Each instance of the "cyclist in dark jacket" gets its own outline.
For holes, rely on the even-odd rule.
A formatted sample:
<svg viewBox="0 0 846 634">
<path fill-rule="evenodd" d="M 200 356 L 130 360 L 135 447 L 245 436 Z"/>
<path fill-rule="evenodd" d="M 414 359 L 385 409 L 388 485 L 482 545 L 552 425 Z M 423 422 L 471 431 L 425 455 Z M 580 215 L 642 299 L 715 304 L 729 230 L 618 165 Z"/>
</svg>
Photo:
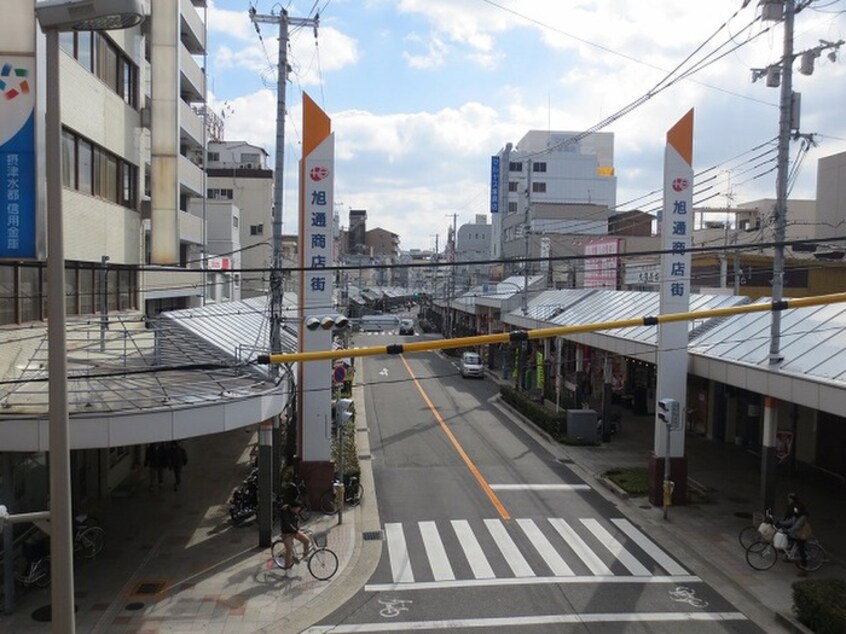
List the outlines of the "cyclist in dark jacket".
<svg viewBox="0 0 846 634">
<path fill-rule="evenodd" d="M 804 576 L 803 572 L 807 565 L 807 558 L 805 544 L 805 540 L 799 537 L 799 531 L 808 521 L 808 512 L 806 506 L 801 501 L 795 493 L 788 493 L 788 503 L 785 515 L 783 519 L 777 523 L 777 527 L 786 530 L 789 537 L 796 542 L 802 570 L 799 572 L 800 576 Z"/>
<path fill-rule="evenodd" d="M 280 510 L 281 535 L 285 549 L 285 569 L 291 568 L 293 561 L 293 539 L 298 539 L 303 545 L 304 558 L 308 554 L 310 546 L 310 539 L 299 528 L 299 514 L 302 508 L 302 503 L 298 498 L 287 504 L 283 505 Z"/>
</svg>

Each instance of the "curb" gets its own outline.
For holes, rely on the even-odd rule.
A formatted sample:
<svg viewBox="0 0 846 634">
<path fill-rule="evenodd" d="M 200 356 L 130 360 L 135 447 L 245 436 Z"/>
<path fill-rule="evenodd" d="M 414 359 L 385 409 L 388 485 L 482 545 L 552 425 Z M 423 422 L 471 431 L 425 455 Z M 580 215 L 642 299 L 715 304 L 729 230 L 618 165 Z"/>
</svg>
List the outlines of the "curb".
<svg viewBox="0 0 846 634">
<path fill-rule="evenodd" d="M 812 630 L 811 630 L 802 624 L 792 616 L 776 610 L 775 615 L 775 621 L 784 627 L 793 634 L 813 634 Z"/>
</svg>

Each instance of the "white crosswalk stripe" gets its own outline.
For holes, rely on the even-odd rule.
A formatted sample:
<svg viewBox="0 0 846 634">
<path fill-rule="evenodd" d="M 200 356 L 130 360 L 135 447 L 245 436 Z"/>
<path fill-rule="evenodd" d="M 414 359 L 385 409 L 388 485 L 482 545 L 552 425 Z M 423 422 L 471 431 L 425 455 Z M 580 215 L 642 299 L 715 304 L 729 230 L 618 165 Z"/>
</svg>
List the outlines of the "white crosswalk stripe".
<svg viewBox="0 0 846 634">
<path fill-rule="evenodd" d="M 487 519 L 482 521 L 452 520 L 448 522 L 420 521 L 415 524 L 389 523 L 384 526 L 393 584 L 446 584 L 466 581 L 479 584 L 511 579 L 515 582 L 568 580 L 573 581 L 594 579 L 605 582 L 615 579 L 646 582 L 669 577 L 682 578 L 691 574 L 625 518 L 613 518 L 607 521 L 594 518 L 581 518 L 574 524 L 561 518 L 509 520 Z"/>
<path fill-rule="evenodd" d="M 449 562 L 443 543 L 440 538 L 436 524 L 432 521 L 420 522 L 419 526 L 424 545 L 433 575 L 436 580 L 441 580 L 456 579 Z"/>
<path fill-rule="evenodd" d="M 480 545 L 470 526 L 469 522 L 465 520 L 453 520 L 451 523 L 473 573 L 475 578 L 479 579 L 496 577 L 493 570 L 488 562 Z"/>
</svg>

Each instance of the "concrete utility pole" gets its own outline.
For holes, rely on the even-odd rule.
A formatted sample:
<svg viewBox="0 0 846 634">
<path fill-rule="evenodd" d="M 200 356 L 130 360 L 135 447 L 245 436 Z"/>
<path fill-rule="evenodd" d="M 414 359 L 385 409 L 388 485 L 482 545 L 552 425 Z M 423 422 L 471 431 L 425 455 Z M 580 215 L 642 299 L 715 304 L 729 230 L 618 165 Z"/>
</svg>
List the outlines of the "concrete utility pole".
<svg viewBox="0 0 846 634">
<path fill-rule="evenodd" d="M 521 310 L 523 315 L 528 314 L 528 287 L 529 269 L 530 247 L 530 216 L 532 192 L 532 179 L 533 163 L 530 158 L 527 163 L 528 168 L 526 198 L 526 210 L 525 210 L 523 231 L 524 237 L 524 282 L 521 303 Z"/>
<path fill-rule="evenodd" d="M 453 218 L 452 232 L 451 239 L 448 246 L 449 250 L 448 262 L 450 263 L 449 278 L 449 293 L 447 303 L 448 309 L 447 313 L 448 317 L 448 326 L 445 333 L 447 337 L 452 337 L 454 328 L 453 311 L 451 307 L 451 302 L 455 295 L 456 281 L 455 283 L 456 273 L 456 245 L 457 235 L 456 231 L 457 217 L 458 213 L 446 214 L 446 216 Z"/>
<path fill-rule="evenodd" d="M 780 63 L 764 69 L 753 69 L 753 81 L 766 76 L 768 87 L 780 86 L 778 147 L 777 158 L 776 199 L 773 215 L 775 247 L 773 261 L 772 301 L 775 306 L 783 301 L 784 279 L 784 257 L 788 187 L 790 140 L 800 137 L 799 95 L 792 90 L 793 63 L 796 56 L 793 45 L 796 8 L 796 0 L 783 0 L 783 8 L 781 2 L 770 2 L 762 5 L 762 18 L 770 20 L 783 19 L 784 25 L 783 53 Z M 761 491 L 763 508 L 772 508 L 775 502 L 776 472 L 776 435 L 778 428 L 777 399 L 766 395 L 764 406 L 764 425 L 762 437 Z M 773 310 L 771 318 L 771 339 L 769 353 L 770 370 L 777 371 L 783 358 L 780 351 L 781 310 Z M 810 75 L 813 71 L 813 60 L 825 50 L 832 49 L 832 55 L 845 41 L 827 42 L 821 39 L 821 45 L 804 52 L 800 72 Z M 801 0 L 800 10 L 811 3 L 806 0 Z"/>
<path fill-rule="evenodd" d="M 278 24 L 279 30 L 277 78 L 276 140 L 274 174 L 274 208 L 272 230 L 272 263 L 270 277 L 271 304 L 270 347 L 272 352 L 281 353 L 281 329 L 284 283 L 282 272 L 282 239 L 284 156 L 285 142 L 286 92 L 289 66 L 287 62 L 288 32 L 289 26 L 312 26 L 316 37 L 320 18 L 291 18 L 285 9 L 281 9 L 278 15 L 259 15 L 252 6 L 248 12 L 258 34 L 260 35 L 259 23 Z M 272 431 L 268 424 L 263 423 L 259 433 L 259 546 L 270 546 L 272 539 L 273 462 L 273 444 L 278 437 L 279 417 L 275 416 Z"/>
</svg>

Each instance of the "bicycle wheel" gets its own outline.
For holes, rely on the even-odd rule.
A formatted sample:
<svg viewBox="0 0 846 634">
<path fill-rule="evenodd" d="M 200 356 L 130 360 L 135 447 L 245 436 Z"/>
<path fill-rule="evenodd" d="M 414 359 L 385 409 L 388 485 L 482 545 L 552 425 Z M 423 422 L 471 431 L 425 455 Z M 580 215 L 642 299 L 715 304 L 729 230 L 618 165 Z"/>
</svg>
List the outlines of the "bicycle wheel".
<svg viewBox="0 0 846 634">
<path fill-rule="evenodd" d="M 319 580 L 328 580 L 335 574 L 338 568 L 338 559 L 336 554 L 332 551 L 326 548 L 321 548 L 313 551 L 308 560 L 308 568 L 313 577 Z"/>
<path fill-rule="evenodd" d="M 324 514 L 329 515 L 334 515 L 337 511 L 336 497 L 333 489 L 330 489 L 321 496 L 321 509 Z"/>
<path fill-rule="evenodd" d="M 38 568 L 34 575 L 36 575 L 33 582 L 38 588 L 45 588 L 49 586 L 51 582 L 51 569 L 49 560 L 45 559 L 37 564 Z"/>
<path fill-rule="evenodd" d="M 79 546 L 80 554 L 87 559 L 93 559 L 103 550 L 105 538 L 103 529 L 97 526 L 92 526 L 82 531 L 79 535 L 77 539 Z"/>
<path fill-rule="evenodd" d="M 755 542 L 760 540 L 761 536 L 756 526 L 746 526 L 738 533 L 738 540 L 740 544 L 744 549 L 748 549 Z"/>
<path fill-rule="evenodd" d="M 747 548 L 746 553 L 746 559 L 748 564 L 754 569 L 763 571 L 772 567 L 778 559 L 778 551 L 771 543 L 762 541 L 756 541 Z"/>
<path fill-rule="evenodd" d="M 801 569 L 812 572 L 817 570 L 822 566 L 825 561 L 826 557 L 824 549 L 817 543 L 813 542 L 806 542 L 805 546 L 806 558 L 806 565 L 802 567 L 797 550 L 795 562 L 797 566 Z"/>
<path fill-rule="evenodd" d="M 277 540 L 273 541 L 271 547 L 271 554 L 274 564 L 279 568 L 285 570 L 285 549 L 284 542 L 280 539 Z"/>
<path fill-rule="evenodd" d="M 361 502 L 363 495 L 363 488 L 359 481 L 350 487 L 347 487 L 345 495 L 346 497 L 346 502 L 351 506 L 358 506 Z"/>
</svg>

